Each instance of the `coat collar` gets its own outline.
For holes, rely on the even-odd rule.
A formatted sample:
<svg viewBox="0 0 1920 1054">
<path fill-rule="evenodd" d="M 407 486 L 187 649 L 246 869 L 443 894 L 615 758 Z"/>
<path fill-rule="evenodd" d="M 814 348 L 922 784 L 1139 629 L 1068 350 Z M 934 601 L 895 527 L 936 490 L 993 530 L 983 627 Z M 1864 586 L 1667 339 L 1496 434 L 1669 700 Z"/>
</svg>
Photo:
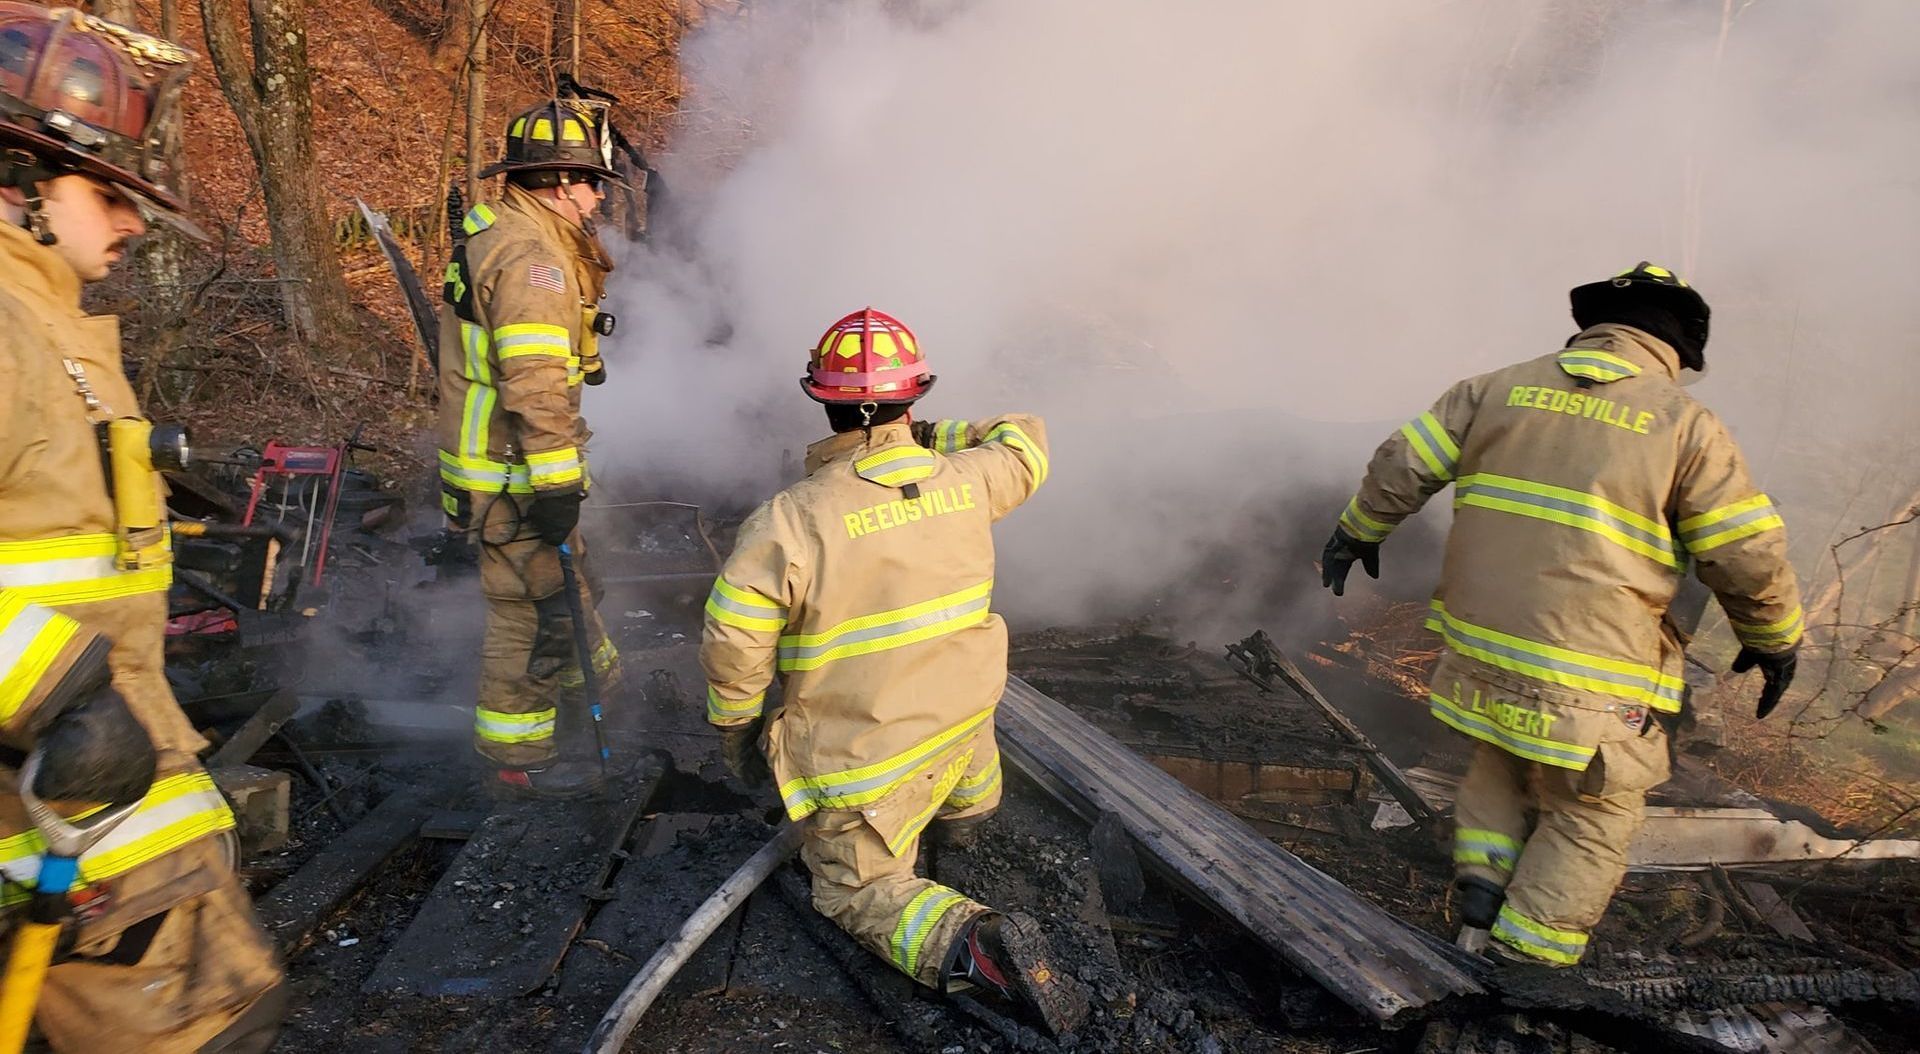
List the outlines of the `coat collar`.
<svg viewBox="0 0 1920 1054">
<path fill-rule="evenodd" d="M 541 200 L 515 184 L 507 183 L 502 201 L 503 205 L 523 215 L 540 227 L 557 243 L 571 247 L 578 257 L 604 272 L 612 271 L 612 263 L 597 235 L 590 234 L 545 205 Z"/>
<path fill-rule="evenodd" d="M 830 464 L 884 448 L 913 443 L 909 422 L 903 418 L 868 430 L 860 429 L 832 435 L 809 446 L 806 453 L 805 470 L 809 476 Z M 866 441 L 869 430 L 872 436 L 871 445 Z"/>
<path fill-rule="evenodd" d="M 47 302 L 75 316 L 83 314 L 80 307 L 81 283 L 77 274 L 52 248 L 40 245 L 28 231 L 12 224 L 0 223 L 0 272 L 7 274 L 8 291 Z"/>
<path fill-rule="evenodd" d="M 1660 373 L 1670 380 L 1677 379 L 1680 368 L 1679 355 L 1671 346 L 1640 329 L 1615 323 L 1603 323 L 1584 330 L 1573 338 L 1558 356 L 1561 369 L 1570 375 L 1606 383 L 1638 375 L 1650 369 Z"/>
</svg>

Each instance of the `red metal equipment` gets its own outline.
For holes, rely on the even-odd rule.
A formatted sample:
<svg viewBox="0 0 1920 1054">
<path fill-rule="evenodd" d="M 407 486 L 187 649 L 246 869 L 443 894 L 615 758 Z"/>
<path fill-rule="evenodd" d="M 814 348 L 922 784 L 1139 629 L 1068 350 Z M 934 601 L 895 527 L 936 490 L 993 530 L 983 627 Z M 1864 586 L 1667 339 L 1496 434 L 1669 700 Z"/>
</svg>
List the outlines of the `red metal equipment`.
<svg viewBox="0 0 1920 1054">
<path fill-rule="evenodd" d="M 304 569 L 313 556 L 312 585 L 322 584 L 333 523 L 340 497 L 342 477 L 350 450 L 358 445 L 356 436 L 336 446 L 293 446 L 270 441 L 261 455 L 261 461 L 250 482 L 250 495 L 242 523 L 250 527 L 271 480 L 283 481 L 282 493 L 291 500 L 304 488 L 309 492 L 302 503 L 306 510 L 306 524 L 302 534 L 299 566 Z M 313 529 L 316 515 L 321 521 L 317 556 L 313 551 Z M 287 505 L 279 506 L 279 521 L 285 517 Z M 325 504 L 324 515 L 318 510 L 323 499 Z"/>
</svg>

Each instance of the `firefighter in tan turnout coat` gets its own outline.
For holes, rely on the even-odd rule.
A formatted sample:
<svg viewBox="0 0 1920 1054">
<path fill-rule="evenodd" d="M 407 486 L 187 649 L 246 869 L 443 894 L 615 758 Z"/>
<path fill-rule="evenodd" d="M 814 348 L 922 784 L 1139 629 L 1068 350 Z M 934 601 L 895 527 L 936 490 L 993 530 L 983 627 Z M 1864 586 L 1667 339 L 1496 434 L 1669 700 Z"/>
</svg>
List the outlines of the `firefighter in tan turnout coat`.
<svg viewBox="0 0 1920 1054">
<path fill-rule="evenodd" d="M 47 844 L 20 804 L 20 757 L 38 755 L 35 795 L 73 805 L 139 801 L 137 809 L 80 858 L 76 906 L 38 1000 L 37 1023 L 46 1040 L 59 1051 L 265 1051 L 273 1042 L 285 1004 L 279 969 L 235 872 L 234 817 L 195 755 L 206 746 L 174 700 L 163 673 L 163 641 L 172 568 L 160 479 L 151 466 L 153 434 L 122 371 L 117 319 L 82 312 L 82 283 L 103 279 L 145 227 L 141 209 L 185 225 L 154 148 L 193 56 L 171 44 L 75 12 L 0 1 L 0 310 L 0 645 L 0 908 L 17 913 L 35 885 Z"/>
<path fill-rule="evenodd" d="M 439 450 L 444 508 L 456 528 L 476 533 L 487 613 L 473 741 L 479 754 L 495 767 L 494 791 L 506 797 L 571 798 L 597 790 L 598 767 L 582 759 L 560 760 L 554 735 L 561 701 L 583 687 L 557 547 L 568 543 L 581 570 L 582 605 L 603 686 L 617 677 L 617 657 L 585 584 L 585 551 L 576 525 L 589 483 L 585 450 L 590 434 L 581 413 L 581 386 L 605 379 L 596 341 L 611 323 L 598 309 L 611 264 L 590 223 L 606 181 L 613 178 L 606 110 L 594 101 L 554 99 L 511 119 L 505 159 L 482 173 L 507 175 L 501 199 L 475 205 L 463 220 L 465 239 L 449 265 L 442 295 Z"/>
<path fill-rule="evenodd" d="M 1084 995 L 1048 967 L 1045 940 L 1033 919 L 1019 913 L 1001 914 L 914 872 L 920 838 L 929 827 L 948 832 L 974 824 L 998 807 L 1002 767 L 992 720 L 1006 678 L 1007 629 L 990 607 L 995 562 L 990 525 L 1026 500 L 1048 477 L 1048 455 L 1042 422 L 1031 416 L 911 424 L 906 409 L 934 383 L 910 330 L 887 315 L 868 309 L 842 318 L 821 339 L 802 387 L 824 405 L 835 434 L 807 449 L 806 478 L 763 504 L 746 521 L 709 599 L 700 657 L 708 678 L 708 719 L 724 731 L 728 766 L 751 783 L 770 771 L 791 819 L 809 824 L 801 855 L 812 873 L 814 905 L 869 948 L 919 983 L 948 991 L 976 985 L 1023 1002 L 1057 1033 L 1085 1018 Z M 775 676 L 783 682 L 778 706 L 766 703 Z"/>
<path fill-rule="evenodd" d="M 1470 930 L 1491 930 L 1494 952 L 1522 961 L 1558 967 L 1577 963 L 1626 869 L 1626 848 L 1641 822 L 1646 792 L 1669 777 L 1667 729 L 1683 708 L 1683 637 L 1666 612 L 1689 569 L 1717 595 L 1742 646 L 1734 671 L 1760 667 L 1766 677 L 1757 716 L 1766 717 L 1791 681 L 1803 619 L 1781 516 L 1750 479 L 1741 452 L 1720 421 L 1678 385 L 1681 369 L 1701 370 L 1710 314 L 1703 299 L 1669 270 L 1644 263 L 1612 279 L 1572 290 L 1573 314 L 1583 331 L 1554 353 L 1460 382 L 1380 447 L 1324 554 L 1323 575 L 1337 595 L 1356 559 L 1377 577 L 1379 545 L 1395 527 L 1450 483 L 1456 510 L 1429 622 L 1446 643 L 1431 683 L 1430 711 L 1439 721 L 1479 741 L 1457 801 L 1455 856 L 1463 919 Z"/>
</svg>

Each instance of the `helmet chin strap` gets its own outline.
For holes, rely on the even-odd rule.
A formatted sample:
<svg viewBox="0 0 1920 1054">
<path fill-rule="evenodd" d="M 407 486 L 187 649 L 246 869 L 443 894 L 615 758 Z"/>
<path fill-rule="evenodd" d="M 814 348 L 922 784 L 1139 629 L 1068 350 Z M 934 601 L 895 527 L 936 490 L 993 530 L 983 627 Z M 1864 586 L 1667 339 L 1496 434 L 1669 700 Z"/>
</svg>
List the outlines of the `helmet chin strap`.
<svg viewBox="0 0 1920 1054">
<path fill-rule="evenodd" d="M 6 157 L 0 158 L 0 184 L 19 190 L 24 198 L 24 217 L 21 226 L 32 234 L 38 244 L 49 247 L 57 243 L 57 238 L 51 229 L 50 222 L 45 210 L 45 201 L 39 192 L 39 184 L 55 177 L 58 173 L 23 151 L 9 151 Z"/>
</svg>

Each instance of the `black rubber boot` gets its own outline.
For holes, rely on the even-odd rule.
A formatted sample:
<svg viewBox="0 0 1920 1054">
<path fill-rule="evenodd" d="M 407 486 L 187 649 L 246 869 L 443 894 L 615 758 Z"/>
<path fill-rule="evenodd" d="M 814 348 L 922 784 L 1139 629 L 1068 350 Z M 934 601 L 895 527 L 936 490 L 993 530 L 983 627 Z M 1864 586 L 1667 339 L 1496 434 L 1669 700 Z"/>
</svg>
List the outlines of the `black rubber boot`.
<svg viewBox="0 0 1920 1054">
<path fill-rule="evenodd" d="M 1055 1038 L 1078 1030 L 1089 1014 L 1088 999 L 1075 980 L 1052 969 L 1052 951 L 1038 923 L 1026 914 L 989 912 L 973 920 L 955 943 L 942 974 L 942 987 L 948 991 L 963 990 L 969 986 L 982 988 L 1027 1008 Z"/>
<path fill-rule="evenodd" d="M 994 817 L 994 811 L 974 816 L 955 819 L 935 819 L 929 826 L 929 838 L 937 846 L 964 850 L 970 848 L 977 843 L 982 827 Z"/>
<path fill-rule="evenodd" d="M 1456 900 L 1463 925 L 1479 929 L 1491 929 L 1504 901 L 1504 889 L 1484 879 L 1473 877 L 1463 877 L 1456 881 L 1457 896 Z"/>
<path fill-rule="evenodd" d="M 599 793 L 606 787 L 597 761 L 560 760 L 541 767 L 524 769 L 508 768 L 497 769 L 489 783 L 490 792 L 497 801 L 559 801 L 583 799 Z"/>
</svg>

